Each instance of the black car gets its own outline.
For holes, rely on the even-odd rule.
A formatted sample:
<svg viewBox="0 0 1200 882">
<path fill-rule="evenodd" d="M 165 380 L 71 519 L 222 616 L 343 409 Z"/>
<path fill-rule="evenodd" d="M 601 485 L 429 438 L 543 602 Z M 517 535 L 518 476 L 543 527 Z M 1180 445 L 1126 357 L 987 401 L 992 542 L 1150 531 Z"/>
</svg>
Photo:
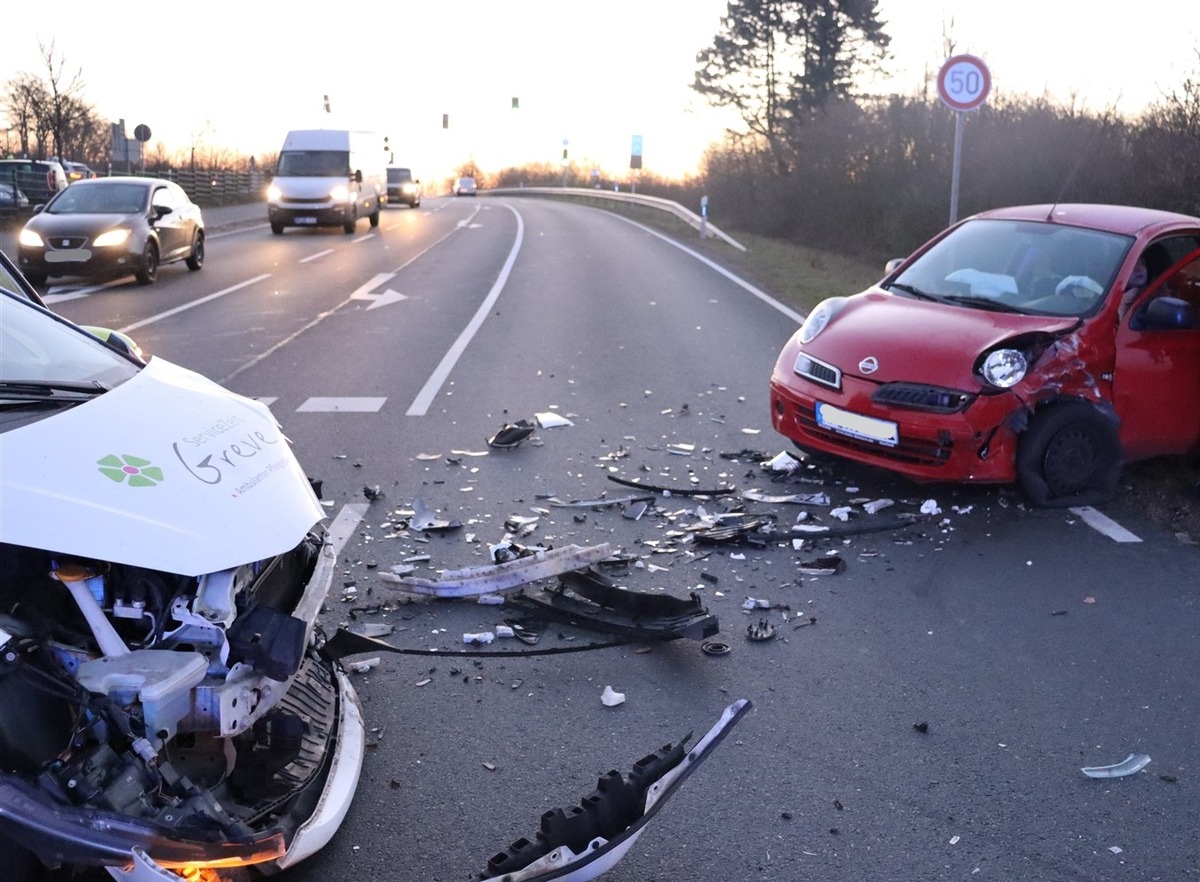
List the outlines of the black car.
<svg viewBox="0 0 1200 882">
<path fill-rule="evenodd" d="M 10 184 L 23 194 L 32 205 L 44 204 L 69 185 L 68 176 L 62 164 L 54 160 L 6 159 L 0 161 L 0 183 Z"/>
<path fill-rule="evenodd" d="M 410 168 L 392 166 L 387 168 L 387 195 L 389 204 L 406 204 L 412 208 L 420 207 L 421 197 L 421 190 L 420 181 L 412 176 Z"/>
<path fill-rule="evenodd" d="M 170 181 L 139 177 L 111 177 L 76 181 L 27 221 L 19 236 L 18 264 L 28 279 L 35 284 L 43 284 L 51 276 L 116 277 L 133 273 L 139 284 L 147 285 L 156 281 L 159 265 L 184 260 L 190 270 L 200 270 L 204 260 L 205 228 L 201 211 L 180 186 Z"/>
</svg>

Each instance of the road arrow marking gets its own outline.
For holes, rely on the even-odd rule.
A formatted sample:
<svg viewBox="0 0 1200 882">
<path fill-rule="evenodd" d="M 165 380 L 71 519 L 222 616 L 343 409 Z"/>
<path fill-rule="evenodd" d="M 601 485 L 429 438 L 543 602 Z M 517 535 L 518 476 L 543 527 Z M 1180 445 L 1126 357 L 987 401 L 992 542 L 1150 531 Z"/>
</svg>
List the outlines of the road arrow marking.
<svg viewBox="0 0 1200 882">
<path fill-rule="evenodd" d="M 370 281 L 351 294 L 350 299 L 366 300 L 371 301 L 371 305 L 366 308 L 368 310 L 403 300 L 408 299 L 406 295 L 389 288 L 380 293 L 370 293 L 377 287 L 389 281 L 394 277 L 396 273 L 382 273 L 377 275 Z"/>
</svg>

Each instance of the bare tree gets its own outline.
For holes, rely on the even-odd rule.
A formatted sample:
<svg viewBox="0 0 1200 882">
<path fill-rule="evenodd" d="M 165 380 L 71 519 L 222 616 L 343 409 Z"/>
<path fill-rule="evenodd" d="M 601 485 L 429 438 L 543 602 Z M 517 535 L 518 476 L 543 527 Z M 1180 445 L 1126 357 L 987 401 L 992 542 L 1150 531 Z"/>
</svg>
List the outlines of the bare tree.
<svg viewBox="0 0 1200 882">
<path fill-rule="evenodd" d="M 39 131 L 38 117 L 40 108 L 45 106 L 47 100 L 45 87 L 41 80 L 31 74 L 23 73 L 5 83 L 4 105 L 11 129 L 16 131 L 20 154 L 30 156 Z"/>
<path fill-rule="evenodd" d="M 87 108 L 81 97 L 83 87 L 81 69 L 68 76 L 66 72 L 66 62 L 62 55 L 56 51 L 53 39 L 48 46 L 39 42 L 39 48 L 46 67 L 47 78 L 45 84 L 48 102 L 40 116 L 39 134 L 40 148 L 44 156 L 44 136 L 49 136 L 53 143 L 54 155 L 64 157 L 63 146 L 69 129 L 78 123 L 80 114 Z"/>
</svg>

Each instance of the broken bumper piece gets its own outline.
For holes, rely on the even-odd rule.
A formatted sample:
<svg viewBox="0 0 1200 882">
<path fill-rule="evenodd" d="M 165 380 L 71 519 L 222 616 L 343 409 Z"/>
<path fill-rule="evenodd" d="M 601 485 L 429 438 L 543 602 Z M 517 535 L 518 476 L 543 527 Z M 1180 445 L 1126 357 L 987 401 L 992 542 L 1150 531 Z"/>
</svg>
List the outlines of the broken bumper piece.
<svg viewBox="0 0 1200 882">
<path fill-rule="evenodd" d="M 694 592 L 687 601 L 667 595 L 635 591 L 618 585 L 610 579 L 589 569 L 560 575 L 560 589 L 532 594 L 519 593 L 509 602 L 535 615 L 599 631 L 643 640 L 705 639 L 719 633 L 718 619 L 706 610 Z"/>
<path fill-rule="evenodd" d="M 531 839 L 521 838 L 489 861 L 484 879 L 502 878 L 504 882 L 583 882 L 596 878 L 616 865 L 636 842 L 649 821 L 752 706 L 744 698 L 726 707 L 720 719 L 690 751 L 684 752 L 690 734 L 676 744 L 668 744 L 634 764 L 627 777 L 613 770 L 600 778 L 597 788 L 569 810 L 551 810 L 542 815 L 540 831 Z"/>
</svg>

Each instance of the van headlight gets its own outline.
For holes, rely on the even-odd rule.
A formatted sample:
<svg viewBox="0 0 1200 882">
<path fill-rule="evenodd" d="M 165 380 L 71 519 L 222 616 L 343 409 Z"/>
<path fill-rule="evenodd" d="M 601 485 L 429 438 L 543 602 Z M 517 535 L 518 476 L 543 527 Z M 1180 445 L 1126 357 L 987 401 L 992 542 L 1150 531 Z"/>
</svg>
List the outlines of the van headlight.
<svg viewBox="0 0 1200 882">
<path fill-rule="evenodd" d="M 1005 348 L 991 351 L 984 359 L 980 367 L 980 373 L 984 380 L 997 388 L 1008 389 L 1020 382 L 1024 377 L 1028 368 L 1028 363 L 1024 354 L 1017 349 Z"/>
<path fill-rule="evenodd" d="M 799 337 L 801 344 L 806 344 L 812 341 L 845 306 L 848 298 L 842 297 L 827 298 L 817 305 L 809 314 L 804 321 L 799 332 Z"/>
<path fill-rule="evenodd" d="M 337 185 L 330 192 L 330 197 L 333 202 L 349 202 L 349 188 L 345 185 Z"/>
<path fill-rule="evenodd" d="M 276 203 L 280 201 L 282 196 L 282 192 L 278 185 L 272 184 L 267 188 L 267 198 L 269 202 Z"/>
</svg>

